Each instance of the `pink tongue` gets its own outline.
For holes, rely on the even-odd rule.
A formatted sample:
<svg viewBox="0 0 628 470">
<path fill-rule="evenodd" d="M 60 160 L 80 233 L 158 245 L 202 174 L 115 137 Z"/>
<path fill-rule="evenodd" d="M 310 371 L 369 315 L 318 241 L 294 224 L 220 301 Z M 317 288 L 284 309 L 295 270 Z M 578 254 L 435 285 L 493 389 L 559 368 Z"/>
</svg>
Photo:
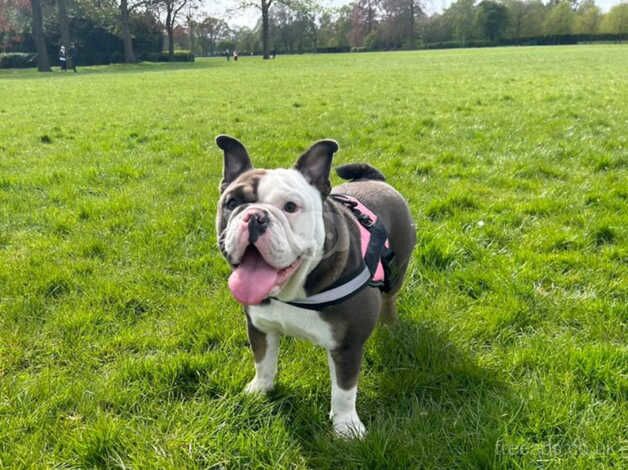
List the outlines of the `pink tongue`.
<svg viewBox="0 0 628 470">
<path fill-rule="evenodd" d="M 251 246 L 247 248 L 239 266 L 232 273 L 229 278 L 228 283 L 230 289 L 233 295 L 240 303 L 248 305 L 255 305 L 261 303 L 269 294 L 276 284 L 278 279 L 278 271 L 265 262 L 260 253 Z"/>
</svg>

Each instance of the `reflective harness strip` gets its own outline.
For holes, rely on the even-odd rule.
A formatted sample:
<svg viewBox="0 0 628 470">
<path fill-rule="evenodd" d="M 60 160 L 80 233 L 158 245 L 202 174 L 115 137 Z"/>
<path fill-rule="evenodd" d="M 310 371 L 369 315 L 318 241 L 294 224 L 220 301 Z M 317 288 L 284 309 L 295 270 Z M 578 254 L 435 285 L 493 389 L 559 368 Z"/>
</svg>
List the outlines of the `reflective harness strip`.
<svg viewBox="0 0 628 470">
<path fill-rule="evenodd" d="M 275 300 L 292 305 L 308 309 L 317 310 L 327 306 L 337 304 L 356 294 L 366 286 L 378 287 L 385 291 L 389 289 L 390 281 L 390 268 L 392 259 L 394 255 L 389 246 L 386 229 L 373 212 L 356 199 L 350 196 L 342 194 L 331 194 L 331 198 L 348 208 L 354 217 L 360 233 L 363 263 L 359 270 L 346 282 L 305 298 L 289 301 Z"/>
<path fill-rule="evenodd" d="M 356 293 L 364 287 L 371 278 L 371 273 L 367 266 L 364 266 L 364 269 L 356 276 L 347 282 L 338 286 L 302 299 L 297 299 L 286 303 L 293 305 L 311 308 L 315 307 L 320 308 L 321 305 L 329 305 L 340 301 Z"/>
</svg>

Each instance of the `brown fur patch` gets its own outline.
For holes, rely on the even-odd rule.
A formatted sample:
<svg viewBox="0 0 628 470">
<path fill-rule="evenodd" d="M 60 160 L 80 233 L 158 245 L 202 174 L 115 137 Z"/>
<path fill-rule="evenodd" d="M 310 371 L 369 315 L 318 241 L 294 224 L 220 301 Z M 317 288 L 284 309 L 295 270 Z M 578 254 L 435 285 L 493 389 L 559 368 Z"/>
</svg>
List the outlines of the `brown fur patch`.
<svg viewBox="0 0 628 470">
<path fill-rule="evenodd" d="M 253 203 L 258 201 L 258 188 L 260 180 L 267 172 L 265 169 L 253 169 L 242 174 L 226 188 L 219 202 L 218 212 L 219 222 L 219 233 L 222 233 L 226 227 L 232 211 L 224 209 L 224 204 L 232 198 L 236 199 L 240 204 Z"/>
<path fill-rule="evenodd" d="M 260 179 L 266 174 L 266 170 L 260 169 L 253 169 L 242 174 L 227 187 L 225 191 L 224 200 L 226 201 L 233 197 L 242 202 L 255 202 L 259 199 L 257 193 Z"/>
</svg>

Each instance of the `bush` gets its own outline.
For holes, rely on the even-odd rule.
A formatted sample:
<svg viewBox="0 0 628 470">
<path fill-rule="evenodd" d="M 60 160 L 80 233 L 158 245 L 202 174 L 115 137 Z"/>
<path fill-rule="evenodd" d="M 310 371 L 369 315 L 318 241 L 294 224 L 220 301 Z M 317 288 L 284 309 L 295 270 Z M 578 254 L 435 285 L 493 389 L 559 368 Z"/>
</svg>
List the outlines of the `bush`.
<svg viewBox="0 0 628 470">
<path fill-rule="evenodd" d="M 566 35 L 552 35 L 532 37 L 508 39 L 504 39 L 499 42 L 503 45 L 561 45 L 594 42 L 620 42 L 628 40 L 628 34 L 570 34 Z"/>
<path fill-rule="evenodd" d="M 36 54 L 30 53 L 0 53 L 0 68 L 30 68 L 36 66 Z"/>
<path fill-rule="evenodd" d="M 319 53 L 343 53 L 350 52 L 351 47 L 347 46 L 334 46 L 332 47 L 320 47 L 316 48 L 316 52 Z"/>
<path fill-rule="evenodd" d="M 158 20 L 153 14 L 148 12 L 141 14 L 135 14 L 130 17 L 131 25 L 131 31 L 133 31 L 133 46 L 136 57 L 141 60 L 146 54 L 153 53 L 159 54 L 163 49 L 163 36 L 161 26 Z"/>
<path fill-rule="evenodd" d="M 427 49 L 444 49 L 470 47 L 485 47 L 515 45 L 527 46 L 540 45 L 560 45 L 584 43 L 595 42 L 622 42 L 628 40 L 628 34 L 571 34 L 567 35 L 553 35 L 518 38 L 502 39 L 496 42 L 485 40 L 470 40 L 463 43 L 460 41 L 444 41 L 427 43 L 420 45 L 420 48 Z"/>
<path fill-rule="evenodd" d="M 195 56 L 190 52 L 180 51 L 176 51 L 171 59 L 167 52 L 154 53 L 150 53 L 144 54 L 140 59 L 144 61 L 155 62 L 195 62 Z"/>
<path fill-rule="evenodd" d="M 497 44 L 491 41 L 485 40 L 469 40 L 464 43 L 460 41 L 445 41 L 429 43 L 424 44 L 423 47 L 425 49 L 440 49 L 463 48 L 468 48 L 487 47 L 496 46 Z"/>
</svg>

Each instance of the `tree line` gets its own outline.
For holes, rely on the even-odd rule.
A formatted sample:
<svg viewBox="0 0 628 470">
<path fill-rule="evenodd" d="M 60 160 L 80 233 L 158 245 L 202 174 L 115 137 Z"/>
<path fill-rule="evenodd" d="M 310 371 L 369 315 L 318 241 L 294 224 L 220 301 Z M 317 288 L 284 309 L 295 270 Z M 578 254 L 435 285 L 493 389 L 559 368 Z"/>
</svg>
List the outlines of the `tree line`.
<svg viewBox="0 0 628 470">
<path fill-rule="evenodd" d="M 272 51 L 287 53 L 409 49 L 428 47 L 458 47 L 525 43 L 534 39 L 540 43 L 557 38 L 605 35 L 607 39 L 625 39 L 628 32 L 628 4 L 621 3 L 604 14 L 593 0 L 551 0 L 547 3 L 537 0 L 457 0 L 441 13 L 427 14 L 421 0 L 357 0 L 337 8 L 327 8 L 312 0 L 233 0 L 233 8 L 258 8 L 259 20 L 253 28 L 231 26 L 226 19 L 199 13 L 200 0 L 0 0 L 0 47 L 3 52 L 19 52 L 36 51 L 39 70 L 50 70 L 50 60 L 61 45 L 77 44 L 86 63 L 145 60 L 153 57 L 175 59 L 177 50 L 186 50 L 197 56 L 213 56 L 237 49 L 242 54 L 260 54 L 267 59 Z"/>
</svg>

